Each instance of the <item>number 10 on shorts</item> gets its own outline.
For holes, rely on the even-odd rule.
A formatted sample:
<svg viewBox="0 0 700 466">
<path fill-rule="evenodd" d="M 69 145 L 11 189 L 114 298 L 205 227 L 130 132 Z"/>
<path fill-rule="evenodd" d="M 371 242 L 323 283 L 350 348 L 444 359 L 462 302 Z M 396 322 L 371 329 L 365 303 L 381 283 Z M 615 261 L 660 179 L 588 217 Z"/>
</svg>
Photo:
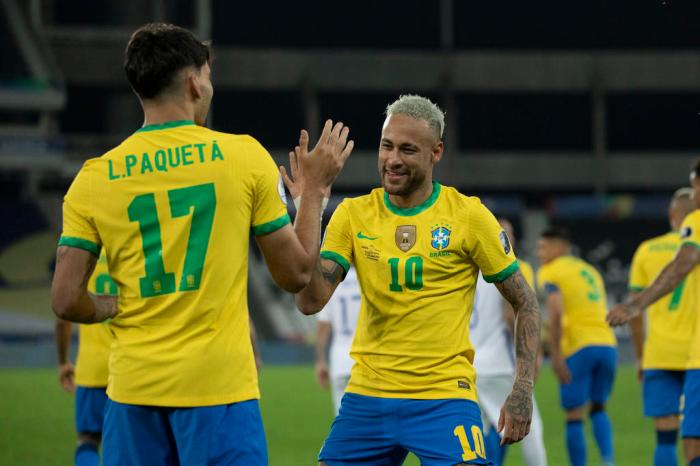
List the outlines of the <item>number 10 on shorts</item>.
<svg viewBox="0 0 700 466">
<path fill-rule="evenodd" d="M 476 459 L 477 457 L 486 459 L 486 456 L 483 435 L 480 428 L 475 425 L 471 427 L 471 433 L 474 447 L 473 451 L 470 445 L 464 425 L 458 425 L 452 433 L 458 438 L 463 451 L 462 456 L 462 460 L 465 461 Z"/>
</svg>

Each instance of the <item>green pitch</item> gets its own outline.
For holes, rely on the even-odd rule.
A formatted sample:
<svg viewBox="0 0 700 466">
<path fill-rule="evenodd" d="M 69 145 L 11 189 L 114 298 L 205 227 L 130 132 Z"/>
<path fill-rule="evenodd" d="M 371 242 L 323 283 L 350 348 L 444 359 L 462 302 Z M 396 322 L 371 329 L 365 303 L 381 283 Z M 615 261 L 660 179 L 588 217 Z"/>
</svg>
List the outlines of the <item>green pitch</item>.
<svg viewBox="0 0 700 466">
<path fill-rule="evenodd" d="M 71 465 L 75 440 L 73 429 L 73 402 L 70 396 L 61 391 L 56 380 L 55 370 L 0 370 L 0 465 L 46 464 L 58 466 Z M 315 385 L 312 368 L 308 366 L 293 367 L 265 366 L 261 374 L 262 408 L 268 441 L 270 466 L 298 466 L 315 465 L 316 455 L 332 421 L 330 395 Z M 620 368 L 609 409 L 614 429 L 614 439 L 618 466 L 637 466 L 650 463 L 653 456 L 654 433 L 652 423 L 641 416 L 641 391 L 631 368 Z M 564 420 L 559 406 L 556 384 L 549 368 L 545 368 L 537 384 L 537 396 L 544 422 L 546 443 L 550 466 L 563 466 L 567 464 L 563 433 Z M 588 424 L 589 464 L 593 466 L 600 464 Z M 522 464 L 519 447 L 515 447 L 508 453 L 507 466 L 518 466 Z M 414 457 L 406 461 L 406 466 L 419 465 Z"/>
</svg>

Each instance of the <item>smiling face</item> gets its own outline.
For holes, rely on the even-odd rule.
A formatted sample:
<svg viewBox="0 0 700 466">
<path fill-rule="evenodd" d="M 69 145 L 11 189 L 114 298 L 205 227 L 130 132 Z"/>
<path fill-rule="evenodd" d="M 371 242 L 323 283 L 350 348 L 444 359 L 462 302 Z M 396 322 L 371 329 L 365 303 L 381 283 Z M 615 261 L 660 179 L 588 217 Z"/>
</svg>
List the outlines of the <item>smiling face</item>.
<svg viewBox="0 0 700 466">
<path fill-rule="evenodd" d="M 441 159 L 444 147 L 443 143 L 426 120 L 419 120 L 404 114 L 390 114 L 386 119 L 383 126 L 378 159 L 378 167 L 382 185 L 386 192 L 391 195 L 402 196 L 407 196 L 426 184 L 432 183 L 432 175 L 433 165 Z"/>
</svg>

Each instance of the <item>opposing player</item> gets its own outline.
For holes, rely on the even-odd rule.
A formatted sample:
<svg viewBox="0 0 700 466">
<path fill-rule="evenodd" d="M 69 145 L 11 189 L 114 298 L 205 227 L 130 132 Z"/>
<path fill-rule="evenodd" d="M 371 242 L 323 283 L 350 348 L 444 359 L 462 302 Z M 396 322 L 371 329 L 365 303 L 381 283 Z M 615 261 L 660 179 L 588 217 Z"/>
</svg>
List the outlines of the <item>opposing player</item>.
<svg viewBox="0 0 700 466">
<path fill-rule="evenodd" d="M 79 342 L 77 358 L 75 366 L 70 362 L 69 355 L 71 332 L 71 323 L 61 319 L 56 319 L 55 334 L 59 364 L 59 381 L 64 390 L 70 393 L 75 393 L 75 419 L 78 442 L 74 458 L 76 466 L 98 466 L 100 462 L 99 447 L 101 443 L 105 408 L 107 400 L 108 367 L 109 351 L 112 340 L 112 335 L 106 323 L 79 326 Z M 118 290 L 108 271 L 106 256 L 102 253 L 88 282 L 88 288 L 98 295 L 116 295 Z"/>
<path fill-rule="evenodd" d="M 403 96 L 388 106 L 380 140 L 378 163 L 382 187 L 365 196 L 345 200 L 336 208 L 326 231 L 321 257 L 309 285 L 296 295 L 299 308 L 308 315 L 322 309 L 353 263 L 362 289 L 361 309 L 351 353 L 355 363 L 339 412 L 318 457 L 321 465 L 361 464 L 366 465 L 399 465 L 410 450 L 426 465 L 491 464 L 485 455 L 480 412 L 476 400 L 475 377 L 468 325 L 478 271 L 496 285 L 516 310 L 516 378 L 499 418 L 499 429 L 504 429 L 503 443 L 517 442 L 528 434 L 532 410 L 532 392 L 539 335 L 539 317 L 535 296 L 521 274 L 509 241 L 493 216 L 477 198 L 463 196 L 453 188 L 443 186 L 432 179 L 433 166 L 443 157 L 444 114 L 435 104 L 420 96 Z"/>
<path fill-rule="evenodd" d="M 266 150 L 252 137 L 215 132 L 204 127 L 213 92 L 210 76 L 210 48 L 187 30 L 171 25 L 149 24 L 135 31 L 127 46 L 124 65 L 127 77 L 144 108 L 144 126 L 102 157 L 88 160 L 75 178 L 63 202 L 64 223 L 52 289 L 52 306 L 58 317 L 77 322 L 97 322 L 113 317 L 110 327 L 115 337 L 110 354 L 107 410 L 103 435 L 104 465 L 217 464 L 255 466 L 267 464 L 267 452 L 258 403 L 257 375 L 249 335 L 249 322 L 246 298 L 248 240 L 251 229 L 276 283 L 290 292 L 304 288 L 319 257 L 321 200 L 352 150 L 347 127 L 327 121 L 316 148 L 308 152 L 308 134 L 302 130 L 298 151 L 305 174 L 303 197 L 294 228 L 290 225 L 277 168 Z M 101 248 L 106 253 L 112 278 L 119 287 L 119 300 L 90 296 L 85 287 Z"/>
<path fill-rule="evenodd" d="M 700 210 L 696 210 L 686 216 L 680 228 L 681 245 L 673 259 L 645 289 L 636 294 L 626 303 L 615 306 L 608 315 L 608 322 L 612 325 L 622 325 L 638 315 L 657 301 L 675 290 L 686 280 L 686 287 L 696 290 L 700 289 L 700 274 L 697 267 L 700 263 Z M 692 336 L 683 389 L 684 401 L 683 419 L 681 425 L 681 433 L 683 440 L 687 466 L 700 466 L 700 319 L 696 318 L 695 329 Z M 694 165 L 690 175 L 693 198 L 696 207 L 700 207 L 700 159 Z"/>
<path fill-rule="evenodd" d="M 475 350 L 474 367 L 478 375 L 477 380 L 478 399 L 483 418 L 486 449 L 489 458 L 497 465 L 503 465 L 506 447 L 500 445 L 500 438 L 496 430 L 501 407 L 509 393 L 514 380 L 515 364 L 513 342 L 513 332 L 512 311 L 494 285 L 486 282 L 480 272 L 477 283 L 470 325 L 470 337 Z M 543 438 L 543 423 L 536 403 L 533 397 L 533 414 L 530 432 L 521 443 L 523 455 L 527 466 L 547 466 L 547 461 Z M 534 289 L 534 275 L 531 265 L 519 258 L 520 269 L 527 283 Z M 498 220 L 512 244 L 516 243 L 511 222 L 505 219 Z"/>
<path fill-rule="evenodd" d="M 677 466 L 676 443 L 678 433 L 681 398 L 691 340 L 695 325 L 697 303 L 697 289 L 683 281 L 675 290 L 650 306 L 648 310 L 648 333 L 645 338 L 643 314 L 633 318 L 629 323 L 643 387 L 644 415 L 654 418 L 657 441 L 654 457 L 654 466 Z M 644 241 L 638 248 L 633 258 L 629 280 L 631 298 L 651 284 L 653 280 L 673 258 L 681 244 L 679 230 L 684 218 L 695 209 L 690 188 L 682 188 L 674 193 L 668 211 L 672 232 Z"/>
<path fill-rule="evenodd" d="M 541 264 L 537 281 L 546 294 L 546 305 L 549 313 L 551 337 L 550 350 L 552 365 L 560 384 L 561 403 L 566 415 L 566 442 L 571 466 L 582 466 L 586 464 L 587 449 L 583 429 L 584 410 L 588 407 L 595 437 L 603 466 L 614 465 L 614 458 L 611 422 L 605 410 L 605 404 L 612 389 L 616 368 L 616 338 L 606 322 L 606 298 L 604 282 L 594 267 L 570 254 L 571 244 L 568 232 L 562 228 L 552 227 L 543 232 L 538 242 L 538 257 Z"/>
</svg>

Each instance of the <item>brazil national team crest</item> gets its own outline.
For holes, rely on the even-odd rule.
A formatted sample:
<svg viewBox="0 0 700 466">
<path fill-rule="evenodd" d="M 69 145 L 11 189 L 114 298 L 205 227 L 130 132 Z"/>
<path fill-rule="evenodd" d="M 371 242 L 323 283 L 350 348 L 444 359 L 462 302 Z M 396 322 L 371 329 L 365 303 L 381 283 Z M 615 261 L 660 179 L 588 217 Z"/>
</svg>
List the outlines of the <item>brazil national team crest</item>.
<svg viewBox="0 0 700 466">
<path fill-rule="evenodd" d="M 435 225 L 431 232 L 431 245 L 435 250 L 441 251 L 447 248 L 450 244 L 451 226 L 449 225 Z"/>
<path fill-rule="evenodd" d="M 510 253 L 511 249 L 511 245 L 508 237 L 505 231 L 502 230 L 499 235 L 502 246 L 506 255 Z"/>
<path fill-rule="evenodd" d="M 416 242 L 416 238 L 417 234 L 415 225 L 401 225 L 396 228 L 395 239 L 396 245 L 404 252 L 406 252 L 412 248 Z"/>
</svg>

